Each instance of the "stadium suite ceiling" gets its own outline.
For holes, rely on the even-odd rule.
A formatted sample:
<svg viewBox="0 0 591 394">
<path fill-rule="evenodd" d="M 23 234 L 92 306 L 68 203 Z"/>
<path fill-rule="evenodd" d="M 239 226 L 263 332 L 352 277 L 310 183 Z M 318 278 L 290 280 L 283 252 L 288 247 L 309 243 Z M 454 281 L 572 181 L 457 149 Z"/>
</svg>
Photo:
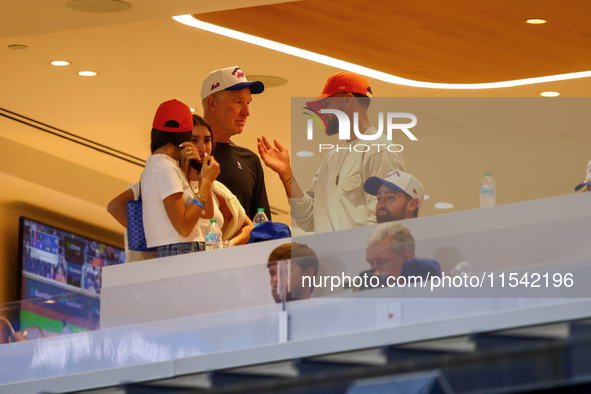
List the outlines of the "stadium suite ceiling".
<svg viewBox="0 0 591 394">
<path fill-rule="evenodd" d="M 474 83 L 503 81 L 589 70 L 591 62 L 589 22 L 591 17 L 591 3 L 584 1 L 569 1 L 565 3 L 548 0 L 511 1 L 475 2 L 468 0 L 454 0 L 443 2 L 424 0 L 406 2 L 382 0 L 365 2 L 351 0 L 329 1 L 302 0 L 293 2 L 194 15 L 200 20 L 256 36 L 265 38 L 412 80 L 445 83 Z M 531 18 L 546 18 L 548 23 L 536 26 L 524 22 Z"/>
<path fill-rule="evenodd" d="M 201 112 L 199 94 L 201 80 L 213 69 L 239 64 L 248 75 L 268 75 L 284 78 L 289 82 L 255 97 L 245 131 L 234 142 L 256 150 L 256 137 L 264 134 L 290 145 L 290 98 L 317 95 L 326 77 L 337 69 L 180 24 L 171 18 L 176 15 L 195 14 L 199 19 L 373 68 L 393 75 L 421 81 L 461 83 L 488 82 L 591 70 L 591 5 L 584 1 L 467 2 L 406 2 L 300 1 L 285 3 L 269 1 L 219 1 L 214 3 L 188 0 L 155 0 L 131 1 L 131 10 L 112 14 L 89 14 L 65 8 L 66 0 L 25 0 L 16 2 L 2 2 L 0 32 L 2 99 L 0 108 L 145 160 L 149 155 L 149 130 L 155 107 L 164 100 L 178 98 Z M 122 229 L 105 211 L 107 201 L 139 178 L 142 167 L 45 132 L 5 116 L 0 117 L 3 186 L 11 191 L 0 197 L 5 204 L 17 200 L 116 232 Z M 588 119 L 571 119 L 568 130 L 549 130 L 531 137 L 518 157 L 500 155 L 494 166 L 499 184 L 499 202 L 506 203 L 567 193 L 583 178 L 584 166 L 591 156 Z M 476 208 L 481 165 L 475 152 L 487 148 L 487 137 L 494 131 L 483 128 L 453 145 L 454 153 L 445 152 L 436 140 L 405 153 L 407 168 L 421 179 L 432 199 L 424 204 L 422 215 L 441 213 L 431 206 L 438 201 L 453 202 L 458 210 Z M 590 78 L 487 90 L 438 90 L 396 85 L 369 79 L 376 97 L 539 97 L 540 91 L 559 91 L 562 97 L 588 97 L 591 86 Z M 288 213 L 289 207 L 279 180 L 271 171 L 265 173 L 272 208 Z M 320 162 L 318 154 L 296 171 L 305 185 Z M 558 173 L 541 186 L 525 163 L 536 163 L 534 171 Z M 546 25 L 530 26 L 524 21 L 532 16 L 549 20 Z M 80 77 L 76 73 L 84 68 L 98 72 L 97 77 Z M 48 63 L 54 60 L 69 60 L 70 67 L 54 67 Z M 443 180 L 433 166 L 457 176 Z M 27 45 L 27 50 L 8 49 L 13 44 Z M 288 221 L 288 215 L 276 215 L 279 220 Z M 471 158 L 462 161 L 463 151 Z M 466 171 L 471 166 L 478 175 Z"/>
</svg>

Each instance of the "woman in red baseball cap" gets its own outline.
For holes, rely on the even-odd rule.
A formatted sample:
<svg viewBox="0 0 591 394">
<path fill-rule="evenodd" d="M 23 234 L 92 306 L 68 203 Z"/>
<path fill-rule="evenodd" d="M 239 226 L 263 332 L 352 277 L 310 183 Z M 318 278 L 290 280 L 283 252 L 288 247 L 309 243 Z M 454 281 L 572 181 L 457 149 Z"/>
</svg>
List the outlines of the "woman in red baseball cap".
<svg viewBox="0 0 591 394">
<path fill-rule="evenodd" d="M 213 198 L 212 190 L 221 188 L 213 183 L 220 172 L 219 165 L 211 155 L 212 134 L 205 122 L 194 125 L 194 118 L 188 106 L 177 100 L 171 100 L 161 104 L 155 115 L 151 138 L 151 146 L 152 154 L 148 159 L 141 178 L 141 194 L 143 206 L 144 228 L 148 247 L 157 247 L 157 257 L 161 257 L 200 251 L 204 251 L 204 235 L 209 219 L 215 218 L 223 232 L 233 218 L 224 199 Z M 238 234 L 234 243 L 245 243 L 248 239 L 248 223 L 243 219 L 238 225 Z M 198 173 L 191 169 L 189 163 L 200 169 Z M 199 148 L 191 141 L 193 133 Z M 183 169 L 179 164 L 180 159 Z"/>
</svg>

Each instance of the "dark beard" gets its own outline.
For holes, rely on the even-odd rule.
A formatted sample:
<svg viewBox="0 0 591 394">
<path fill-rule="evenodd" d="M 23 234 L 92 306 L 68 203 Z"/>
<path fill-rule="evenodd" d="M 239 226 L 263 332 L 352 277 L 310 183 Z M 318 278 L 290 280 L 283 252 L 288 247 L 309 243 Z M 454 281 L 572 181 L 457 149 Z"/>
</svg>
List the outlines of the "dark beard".
<svg viewBox="0 0 591 394">
<path fill-rule="evenodd" d="M 402 209 L 397 212 L 393 213 L 389 211 L 388 210 L 386 214 L 378 214 L 376 211 L 376 217 L 377 223 L 383 223 L 392 221 L 403 220 L 405 216 L 405 211 L 406 210 Z"/>
<path fill-rule="evenodd" d="M 386 213 L 388 214 L 376 215 L 377 223 L 383 223 L 388 222 L 394 220 L 390 217 L 392 216 L 390 212 Z"/>
<path fill-rule="evenodd" d="M 324 116 L 324 120 L 326 121 L 327 129 L 326 127 L 325 133 L 329 136 L 331 136 L 339 133 L 339 125 L 338 118 L 332 114 L 329 114 Z"/>
</svg>

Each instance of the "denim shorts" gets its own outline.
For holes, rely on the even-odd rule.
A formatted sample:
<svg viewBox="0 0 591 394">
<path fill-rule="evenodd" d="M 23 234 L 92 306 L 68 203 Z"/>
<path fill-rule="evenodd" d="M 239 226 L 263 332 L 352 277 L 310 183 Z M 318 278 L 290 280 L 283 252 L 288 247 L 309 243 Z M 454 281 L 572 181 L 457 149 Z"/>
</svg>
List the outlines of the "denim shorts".
<svg viewBox="0 0 591 394">
<path fill-rule="evenodd" d="M 190 253 L 204 251 L 205 249 L 205 242 L 188 242 L 186 243 L 181 243 L 165 245 L 157 247 L 157 258 L 161 257 L 172 256 Z"/>
</svg>

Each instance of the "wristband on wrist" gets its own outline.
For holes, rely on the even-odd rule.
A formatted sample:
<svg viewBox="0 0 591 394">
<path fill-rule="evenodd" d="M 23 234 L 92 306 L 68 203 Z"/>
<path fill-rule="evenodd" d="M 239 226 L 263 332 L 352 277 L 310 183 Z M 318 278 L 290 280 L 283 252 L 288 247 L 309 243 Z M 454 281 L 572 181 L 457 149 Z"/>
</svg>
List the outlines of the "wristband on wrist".
<svg viewBox="0 0 591 394">
<path fill-rule="evenodd" d="M 205 209 L 205 205 L 200 201 L 196 199 L 195 198 L 192 202 L 197 205 L 203 210 Z"/>
<path fill-rule="evenodd" d="M 207 199 L 202 196 L 198 194 L 195 194 L 194 199 L 195 200 L 200 201 L 204 206 L 207 202 Z"/>
</svg>

